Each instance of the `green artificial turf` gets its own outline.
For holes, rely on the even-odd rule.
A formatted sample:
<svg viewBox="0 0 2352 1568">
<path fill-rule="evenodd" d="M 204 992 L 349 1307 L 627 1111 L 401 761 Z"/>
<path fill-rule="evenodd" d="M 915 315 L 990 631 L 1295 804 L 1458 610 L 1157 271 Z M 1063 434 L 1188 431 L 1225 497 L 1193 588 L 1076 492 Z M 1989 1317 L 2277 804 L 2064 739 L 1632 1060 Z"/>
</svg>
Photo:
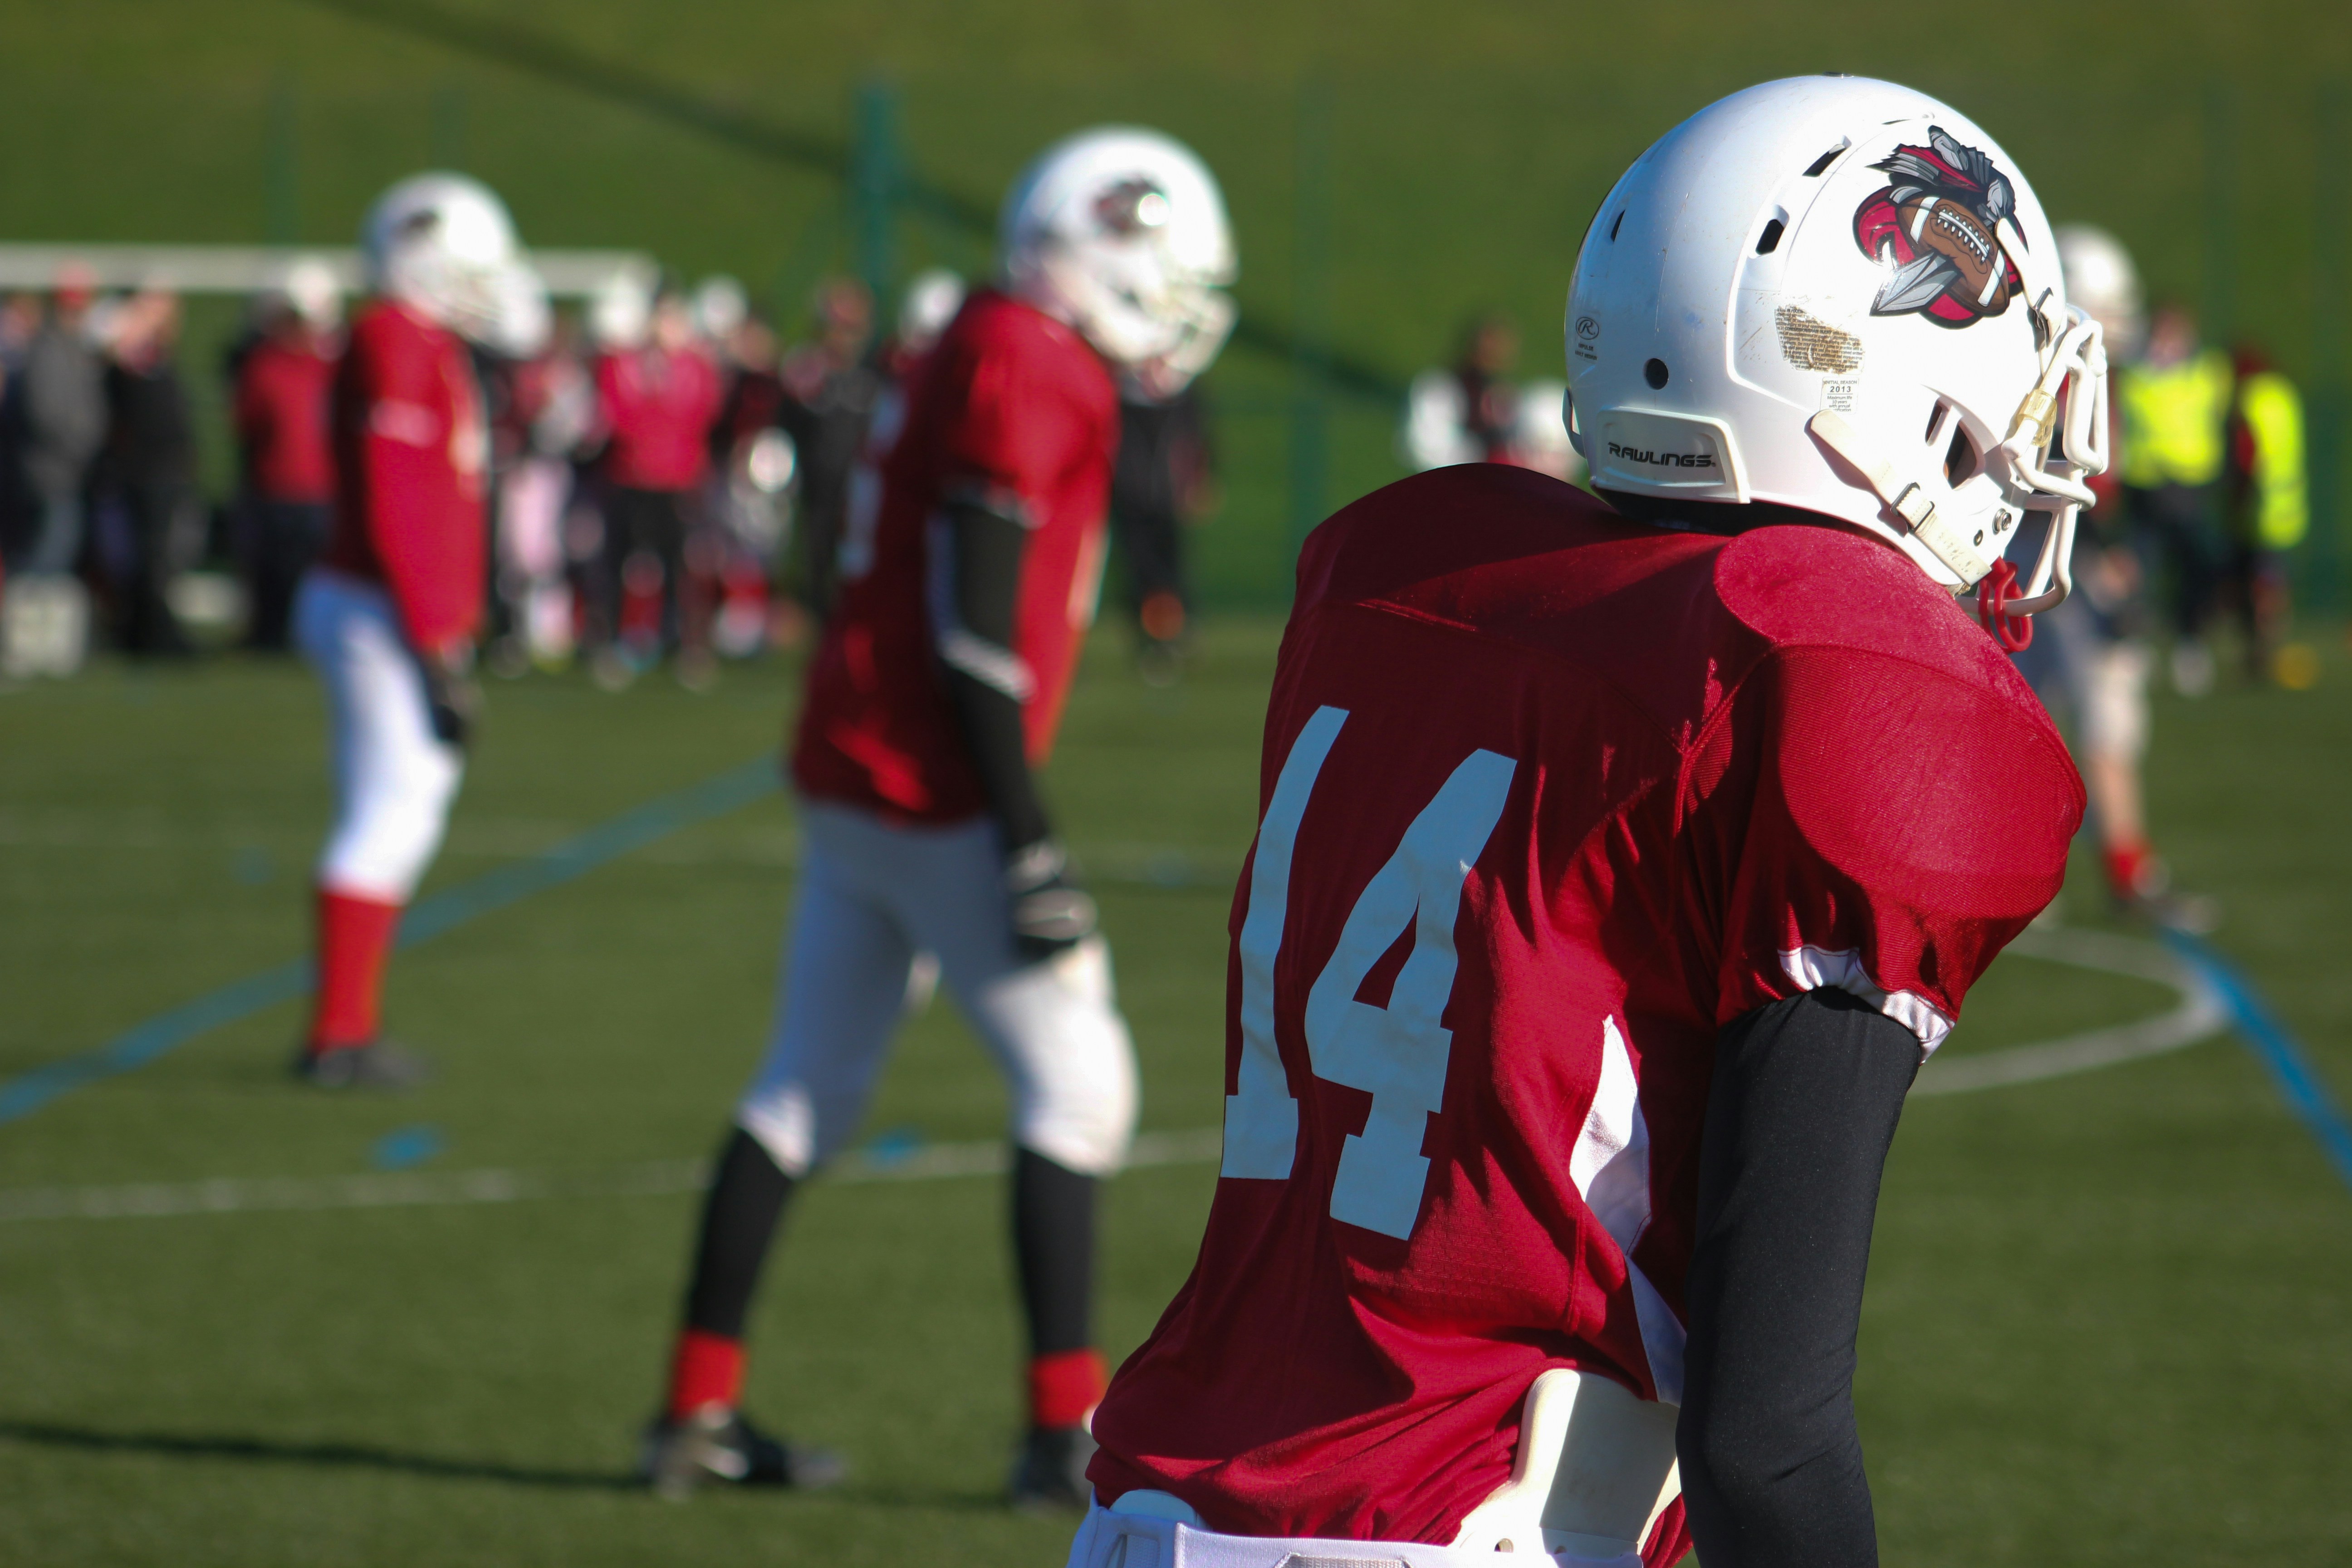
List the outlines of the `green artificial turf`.
<svg viewBox="0 0 2352 1568">
<path fill-rule="evenodd" d="M 0 1561 L 14 1564 L 627 1563 L 658 1562 L 1057 1563 L 1068 1524 L 1012 1516 L 995 1501 L 1020 1406 L 1000 1181 L 971 1178 L 814 1187 L 796 1207 L 753 1326 L 752 1409 L 852 1456 L 852 1483 L 825 1498 L 714 1496 L 673 1508 L 622 1487 L 635 1427 L 655 1401 L 693 1212 L 689 1194 L 562 1198 L 511 1204 L 0 1223 Z M 1890 1164 L 1865 1318 L 1859 1395 L 1887 1561 L 1925 1564 L 2322 1563 L 2352 1552 L 2352 1513 L 2338 1463 L 2352 1385 L 2352 1200 L 2244 1051 L 2218 1040 L 2162 1058 L 2037 1085 L 1914 1101 Z M 761 1040 L 795 857 L 787 805 L 772 795 L 401 954 L 391 984 L 391 1022 L 442 1066 L 435 1084 L 404 1099 L 320 1099 L 279 1076 L 299 1017 L 289 1002 L 0 1128 L 0 1197 L 35 1188 L 368 1173 L 387 1135 L 425 1128 L 439 1145 L 421 1171 L 593 1172 L 698 1156 L 713 1146 Z M 302 951 L 305 868 L 325 816 L 320 700 L 299 668 L 230 659 L 187 671 L 101 667 L 81 681 L 0 692 L 0 1076 L 88 1049 L 146 1017 Z M 1251 833 L 1258 727 L 1277 627 L 1248 619 L 1213 625 L 1192 678 L 1166 692 L 1134 679 L 1119 634 L 1091 647 L 1050 788 L 1097 878 L 1145 1072 L 1145 1128 L 1180 1131 L 1217 1122 L 1228 882 Z M 2352 665 L 2331 655 L 2319 689 L 2160 702 L 2152 809 L 2185 879 L 2225 901 L 2221 936 L 2338 1085 L 2352 1087 L 2341 900 L 2352 844 L 2336 816 L 2352 742 Z M 452 887 L 774 747 L 795 679 L 783 663 L 739 669 L 701 699 L 654 679 L 616 698 L 567 678 L 500 684 L 433 889 Z M 1137 1343 L 1189 1267 L 1213 1172 L 1183 1163 L 1126 1174 L 1108 1198 L 1101 1328 L 1115 1355 Z M 987 1141 L 1002 1129 L 1002 1089 L 943 1004 L 907 1028 L 869 1124 L 899 1143 Z M 1947 1049 L 1971 1054 L 2162 1010 L 2162 989 L 2040 961 L 2003 960 Z M 2076 878 L 2066 918 L 2105 924 L 2094 879 Z"/>
</svg>

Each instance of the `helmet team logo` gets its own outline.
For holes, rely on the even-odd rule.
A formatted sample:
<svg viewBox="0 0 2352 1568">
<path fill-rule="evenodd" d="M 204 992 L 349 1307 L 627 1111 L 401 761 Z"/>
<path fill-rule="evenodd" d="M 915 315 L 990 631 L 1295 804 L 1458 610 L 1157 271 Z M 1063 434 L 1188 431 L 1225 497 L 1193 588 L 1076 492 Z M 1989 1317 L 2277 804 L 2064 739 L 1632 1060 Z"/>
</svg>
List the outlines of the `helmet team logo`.
<svg viewBox="0 0 2352 1568">
<path fill-rule="evenodd" d="M 2023 284 L 1999 236 L 2000 223 L 2014 212 L 2011 184 L 1984 153 L 1959 143 L 1940 128 L 1931 128 L 1929 147 L 1905 145 L 1873 166 L 1890 174 L 1894 183 L 1864 201 L 1854 217 L 1855 238 L 1864 252 L 1895 267 L 1871 304 L 1873 315 L 1922 313 L 1940 326 L 1958 328 L 2002 312 Z"/>
</svg>

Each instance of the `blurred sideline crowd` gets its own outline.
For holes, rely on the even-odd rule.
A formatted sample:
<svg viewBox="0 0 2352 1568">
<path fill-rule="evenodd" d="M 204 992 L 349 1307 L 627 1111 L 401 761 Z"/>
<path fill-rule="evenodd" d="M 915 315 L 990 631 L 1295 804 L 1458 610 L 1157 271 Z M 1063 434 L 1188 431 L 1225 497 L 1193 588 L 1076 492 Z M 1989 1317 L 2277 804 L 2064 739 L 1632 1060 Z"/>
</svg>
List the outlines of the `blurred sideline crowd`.
<svg viewBox="0 0 2352 1568">
<path fill-rule="evenodd" d="M 502 676 L 585 663 L 601 687 L 617 690 L 666 662 L 689 689 L 708 687 L 723 661 L 803 643 L 830 605 L 842 543 L 877 498 L 871 462 L 895 433 L 904 375 L 960 310 L 966 286 L 954 273 L 932 269 L 912 279 L 887 331 L 864 284 L 835 278 L 814 290 L 804 336 L 787 347 L 735 280 L 615 278 L 576 311 L 558 311 L 542 352 L 520 360 L 477 348 L 492 493 L 486 662 Z M 268 654 L 289 649 L 295 587 L 327 540 L 335 488 L 329 402 L 342 343 L 342 299 L 325 264 L 301 261 L 251 301 L 224 365 L 238 464 L 232 495 L 203 495 L 175 292 L 162 282 L 110 296 L 70 268 L 46 297 L 20 292 L 0 302 L 0 678 L 69 677 L 99 646 L 145 658 L 183 658 L 226 641 Z M 1197 387 L 1167 399 L 1125 385 L 1112 521 L 1147 678 L 1174 679 L 1188 647 L 1192 615 L 1183 533 L 1218 505 L 1209 421 Z"/>
</svg>

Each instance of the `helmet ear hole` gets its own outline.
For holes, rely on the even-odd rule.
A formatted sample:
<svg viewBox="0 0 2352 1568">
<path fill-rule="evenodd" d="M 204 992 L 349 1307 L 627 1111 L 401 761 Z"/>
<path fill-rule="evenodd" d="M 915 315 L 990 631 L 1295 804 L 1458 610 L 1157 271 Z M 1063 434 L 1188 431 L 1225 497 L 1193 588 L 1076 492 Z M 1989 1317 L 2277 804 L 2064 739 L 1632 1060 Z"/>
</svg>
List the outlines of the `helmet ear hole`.
<svg viewBox="0 0 2352 1568">
<path fill-rule="evenodd" d="M 1926 429 L 1924 442 L 1931 447 L 1937 439 L 1941 429 L 1949 413 L 1950 405 L 1939 398 L 1933 405 Z"/>
<path fill-rule="evenodd" d="M 1977 451 L 1963 425 L 1956 430 L 1944 461 L 1944 468 L 1948 483 L 1956 489 L 1979 472 L 1979 464 Z"/>
</svg>

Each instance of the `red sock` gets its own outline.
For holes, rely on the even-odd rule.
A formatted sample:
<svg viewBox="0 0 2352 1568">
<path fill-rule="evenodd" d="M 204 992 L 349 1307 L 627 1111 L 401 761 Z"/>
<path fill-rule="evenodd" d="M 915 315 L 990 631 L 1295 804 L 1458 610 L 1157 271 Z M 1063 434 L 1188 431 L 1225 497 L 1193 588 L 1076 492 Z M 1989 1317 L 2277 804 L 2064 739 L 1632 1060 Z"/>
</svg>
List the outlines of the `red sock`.
<svg viewBox="0 0 2352 1568">
<path fill-rule="evenodd" d="M 670 1419 L 678 1420 L 714 1405 L 732 1410 L 739 1402 L 745 1367 L 745 1352 L 740 1340 L 688 1327 L 681 1331 L 674 1355 L 667 1409 Z"/>
<path fill-rule="evenodd" d="M 382 979 L 403 906 L 320 888 L 317 899 L 318 951 L 317 984 L 310 1047 L 314 1054 L 361 1045 L 373 1041 L 377 1032 Z"/>
<path fill-rule="evenodd" d="M 1107 1365 L 1100 1352 L 1092 1347 L 1036 1356 L 1028 1364 L 1028 1391 L 1032 1425 L 1049 1429 L 1084 1425 L 1108 1388 Z"/>
<path fill-rule="evenodd" d="M 2104 851 L 2104 862 L 2111 889 L 2120 898 L 2137 897 L 2143 889 L 2142 884 L 2152 858 L 2151 848 L 2146 841 L 2139 840 L 2119 845 L 2109 846 Z"/>
</svg>

